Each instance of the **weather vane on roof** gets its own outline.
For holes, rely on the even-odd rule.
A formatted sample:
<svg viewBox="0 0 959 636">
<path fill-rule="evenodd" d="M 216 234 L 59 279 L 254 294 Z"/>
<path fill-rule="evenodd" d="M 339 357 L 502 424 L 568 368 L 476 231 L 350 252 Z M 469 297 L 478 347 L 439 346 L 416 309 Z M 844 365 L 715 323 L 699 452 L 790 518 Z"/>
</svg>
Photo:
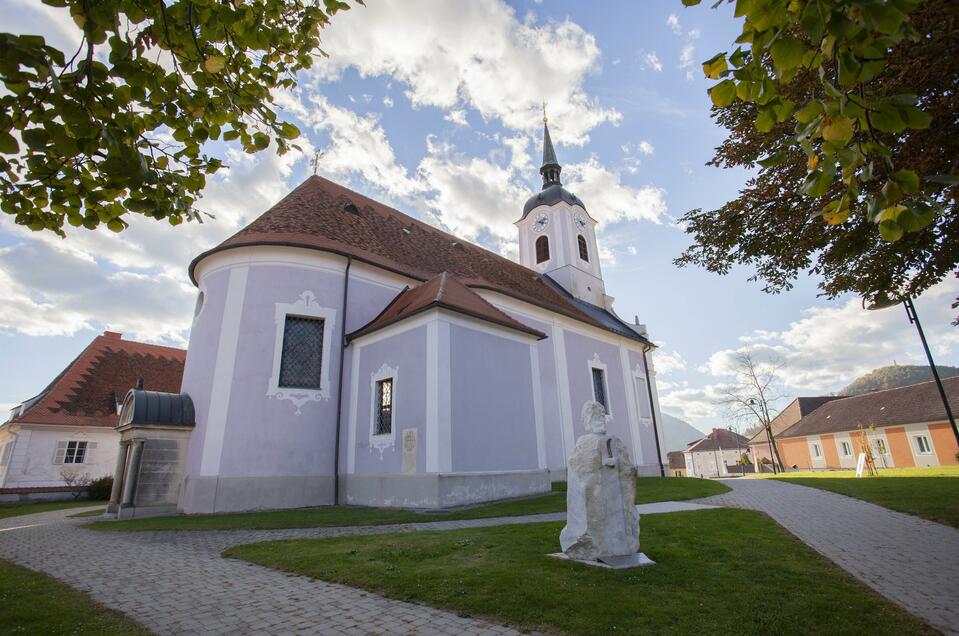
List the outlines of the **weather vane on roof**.
<svg viewBox="0 0 959 636">
<path fill-rule="evenodd" d="M 315 151 L 310 163 L 313 170 L 313 175 L 315 176 L 318 170 L 319 160 L 321 153 L 320 151 Z"/>
<path fill-rule="evenodd" d="M 546 104 L 547 105 L 545 99 L 542 103 L 543 117 L 543 121 L 545 125 L 547 122 Z"/>
</svg>

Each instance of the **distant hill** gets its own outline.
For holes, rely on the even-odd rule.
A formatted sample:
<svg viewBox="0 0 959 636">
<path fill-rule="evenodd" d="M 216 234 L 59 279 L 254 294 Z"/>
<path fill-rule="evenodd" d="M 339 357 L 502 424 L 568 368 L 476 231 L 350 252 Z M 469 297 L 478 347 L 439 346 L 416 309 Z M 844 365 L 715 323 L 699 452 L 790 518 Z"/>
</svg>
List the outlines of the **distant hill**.
<svg viewBox="0 0 959 636">
<path fill-rule="evenodd" d="M 664 412 L 661 413 L 663 422 L 662 422 L 664 441 L 666 447 L 665 452 L 668 452 L 685 449 L 688 444 L 705 436 L 705 433 L 697 429 L 687 422 Z"/>
<path fill-rule="evenodd" d="M 874 391 L 901 387 L 933 380 L 931 370 L 928 366 L 910 365 L 893 365 L 875 369 L 855 380 L 847 386 L 837 392 L 837 395 L 846 396 L 857 395 Z M 950 366 L 936 366 L 941 378 L 959 376 L 959 368 Z"/>
</svg>

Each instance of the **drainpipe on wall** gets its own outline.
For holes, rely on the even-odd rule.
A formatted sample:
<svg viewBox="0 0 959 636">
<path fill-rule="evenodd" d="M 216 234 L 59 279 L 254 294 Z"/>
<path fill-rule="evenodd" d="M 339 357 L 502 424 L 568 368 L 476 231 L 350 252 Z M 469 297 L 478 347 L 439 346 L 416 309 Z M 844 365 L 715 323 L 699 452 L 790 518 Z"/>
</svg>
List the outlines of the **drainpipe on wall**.
<svg viewBox="0 0 959 636">
<path fill-rule="evenodd" d="M 654 432 L 654 436 L 656 444 L 657 458 L 659 466 L 661 477 L 666 477 L 665 472 L 660 445 L 656 415 L 655 410 L 655 403 L 653 397 L 647 359 L 647 352 L 651 347 L 647 345 L 643 349 L 643 354 L 644 370 L 646 377 L 647 388 L 649 397 L 650 410 Z"/>
<path fill-rule="evenodd" d="M 334 478 L 334 505 L 339 505 L 339 476 L 341 427 L 342 413 L 342 397 L 343 393 L 345 349 L 347 345 L 345 333 L 346 329 L 348 293 L 349 287 L 349 275 L 353 257 L 348 255 L 345 270 L 342 303 L 342 312 L 340 342 L 341 348 L 339 356 L 338 383 L 337 409 L 335 433 Z"/>
</svg>

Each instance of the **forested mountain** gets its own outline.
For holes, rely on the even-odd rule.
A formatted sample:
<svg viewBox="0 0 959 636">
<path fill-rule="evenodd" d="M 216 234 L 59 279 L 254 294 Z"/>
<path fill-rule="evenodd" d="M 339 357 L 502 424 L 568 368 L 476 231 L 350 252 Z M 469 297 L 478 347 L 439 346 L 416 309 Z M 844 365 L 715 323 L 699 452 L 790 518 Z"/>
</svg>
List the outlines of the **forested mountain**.
<svg viewBox="0 0 959 636">
<path fill-rule="evenodd" d="M 920 365 L 892 365 L 876 369 L 860 377 L 839 391 L 836 395 L 847 396 L 857 395 L 874 391 L 901 387 L 933 380 L 931 370 L 928 366 Z M 941 378 L 953 377 L 959 375 L 959 368 L 950 366 L 936 366 Z"/>
</svg>

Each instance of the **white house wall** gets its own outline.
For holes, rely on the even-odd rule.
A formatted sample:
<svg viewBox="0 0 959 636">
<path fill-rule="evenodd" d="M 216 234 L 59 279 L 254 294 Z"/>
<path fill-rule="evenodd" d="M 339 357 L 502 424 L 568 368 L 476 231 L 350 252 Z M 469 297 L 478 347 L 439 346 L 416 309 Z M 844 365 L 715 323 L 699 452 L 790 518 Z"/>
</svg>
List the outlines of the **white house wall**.
<svg viewBox="0 0 959 636">
<path fill-rule="evenodd" d="M 64 427 L 45 425 L 18 424 L 14 434 L 8 431 L 6 441 L 14 440 L 15 444 L 7 466 L 0 468 L 0 472 L 6 471 L 1 487 L 6 488 L 28 488 L 65 486 L 61 471 L 66 470 L 94 479 L 113 474 L 120 436 L 113 428 L 99 427 Z M 54 464 L 58 442 L 83 441 L 96 444 L 96 448 L 88 449 L 82 464 Z M 5 440 L 0 440 L 1 447 Z"/>
</svg>

